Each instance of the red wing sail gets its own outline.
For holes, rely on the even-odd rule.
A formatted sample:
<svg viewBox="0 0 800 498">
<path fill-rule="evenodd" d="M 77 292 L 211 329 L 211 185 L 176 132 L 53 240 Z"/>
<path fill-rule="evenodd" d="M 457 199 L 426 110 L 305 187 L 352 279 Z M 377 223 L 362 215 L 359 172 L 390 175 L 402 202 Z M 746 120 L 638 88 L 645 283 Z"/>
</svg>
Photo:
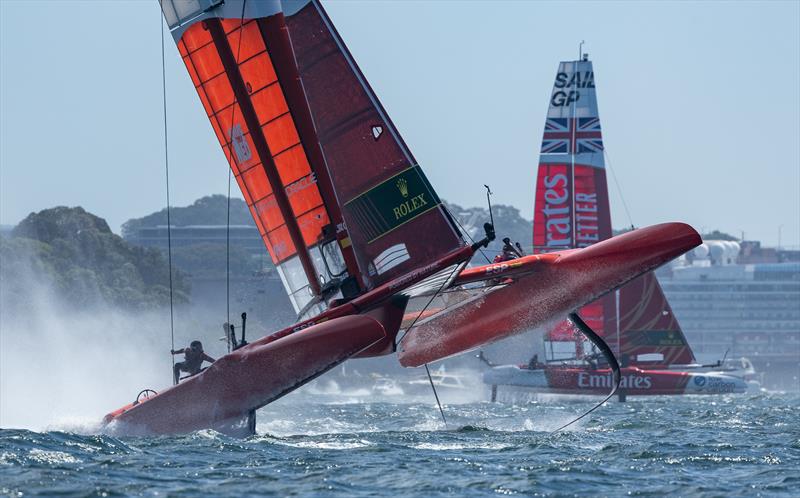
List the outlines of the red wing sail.
<svg viewBox="0 0 800 498">
<path fill-rule="evenodd" d="M 596 242 L 610 238 L 612 234 L 608 194 L 603 154 L 602 134 L 596 100 L 593 69 L 590 61 L 561 62 L 555 81 L 543 135 L 535 198 L 533 243 L 535 254 L 557 250 L 586 247 Z M 612 293 L 581 308 L 580 315 L 592 329 L 605 338 L 613 349 L 617 348 L 616 331 L 616 300 Z M 547 351 L 554 360 L 582 356 L 584 351 L 582 335 L 566 320 L 557 324 L 546 334 Z"/>
<path fill-rule="evenodd" d="M 695 362 L 695 358 L 663 292 L 654 274 L 648 273 L 634 280 L 619 290 L 620 304 L 620 353 L 629 364 L 652 365 L 691 364 Z"/>
<path fill-rule="evenodd" d="M 366 286 L 372 288 L 413 269 L 428 265 L 442 256 L 463 247 L 464 242 L 431 186 L 362 73 L 321 5 L 316 0 L 304 2 L 285 2 L 287 13 L 286 22 L 306 96 L 330 175 Z"/>
<path fill-rule="evenodd" d="M 196 17 L 182 24 L 182 19 L 171 19 L 167 10 L 184 4 L 165 1 L 162 6 L 182 57 L 219 141 L 223 148 L 238 183 L 296 310 L 303 309 L 320 291 L 319 277 L 323 266 L 313 261 L 311 249 L 323 240 L 323 229 L 331 223 L 330 209 L 337 207 L 324 204 L 317 182 L 317 174 L 312 169 L 276 70 L 275 55 L 267 50 L 262 22 L 265 18 L 279 14 L 271 3 L 252 3 L 243 20 L 241 6 L 231 2 L 215 7 L 210 5 Z"/>
<path fill-rule="evenodd" d="M 536 253 L 549 252 L 555 250 L 584 247 L 612 236 L 609 204 L 605 171 L 602 167 L 579 164 L 572 165 L 569 157 L 556 158 L 562 162 L 548 162 L 551 155 L 542 155 L 539 166 L 535 199 L 534 222 L 534 249 Z M 594 160 L 602 165 L 602 158 Z"/>
<path fill-rule="evenodd" d="M 588 60 L 560 63 L 552 94 L 542 142 L 536 194 L 534 221 L 534 247 L 537 252 L 548 252 L 556 249 L 579 248 L 610 238 L 612 233 L 601 129 L 592 63 Z M 591 327 L 606 339 L 612 349 L 632 364 L 686 364 L 694 361 L 694 356 L 654 275 L 647 274 L 620 288 L 617 296 L 610 294 L 581 308 L 580 314 Z M 573 338 L 580 337 L 568 321 L 559 323 L 547 333 L 548 353 L 560 349 L 563 356 L 581 356 L 583 344 Z M 576 345 L 563 345 L 574 340 Z M 570 348 L 569 355 L 563 353 Z"/>
<path fill-rule="evenodd" d="M 288 30 L 279 1 L 201 0 L 194 2 L 162 0 L 162 9 L 202 103 L 296 311 L 309 316 L 323 311 L 332 297 L 351 297 L 390 279 L 423 266 L 463 246 L 462 239 L 442 209 L 440 201 L 394 129 L 319 5 L 310 3 L 294 14 Z M 302 75 L 296 61 L 302 61 Z"/>
</svg>

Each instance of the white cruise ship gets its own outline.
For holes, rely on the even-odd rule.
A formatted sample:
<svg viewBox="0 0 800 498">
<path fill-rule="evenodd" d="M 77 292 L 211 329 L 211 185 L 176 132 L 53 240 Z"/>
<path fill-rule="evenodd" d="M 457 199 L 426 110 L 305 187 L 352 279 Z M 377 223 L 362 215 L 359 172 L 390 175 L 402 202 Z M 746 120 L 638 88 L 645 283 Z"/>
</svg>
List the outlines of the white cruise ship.
<svg viewBox="0 0 800 498">
<path fill-rule="evenodd" d="M 747 357 L 761 376 L 762 386 L 768 389 L 797 391 L 800 387 L 800 262 L 796 261 L 797 251 L 761 250 L 757 243 L 745 242 L 740 246 L 737 242 L 706 241 L 703 245 L 669 268 L 658 272 L 659 281 L 696 355 L 701 362 L 718 360 L 721 353 L 727 352 L 727 358 Z"/>
</svg>

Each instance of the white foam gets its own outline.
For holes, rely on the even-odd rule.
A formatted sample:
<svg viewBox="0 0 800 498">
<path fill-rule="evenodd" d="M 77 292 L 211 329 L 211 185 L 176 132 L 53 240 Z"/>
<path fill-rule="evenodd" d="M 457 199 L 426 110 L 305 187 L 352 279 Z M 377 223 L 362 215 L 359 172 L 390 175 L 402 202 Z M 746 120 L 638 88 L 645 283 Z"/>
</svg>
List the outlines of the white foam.
<svg viewBox="0 0 800 498">
<path fill-rule="evenodd" d="M 276 440 L 275 443 L 286 446 L 298 448 L 326 449 L 335 450 L 343 450 L 361 448 L 375 445 L 376 444 L 365 440 L 351 441 L 294 441 Z"/>
<path fill-rule="evenodd" d="M 424 450 L 443 451 L 458 450 L 479 449 L 500 450 L 512 447 L 512 445 L 500 443 L 484 441 L 485 442 L 441 443 L 422 443 L 410 445 L 410 448 Z"/>
<path fill-rule="evenodd" d="M 39 449 L 33 449 L 28 452 L 28 458 L 39 463 L 47 464 L 51 465 L 62 464 L 82 463 L 83 461 L 67 453 L 58 451 L 51 451 Z"/>
</svg>

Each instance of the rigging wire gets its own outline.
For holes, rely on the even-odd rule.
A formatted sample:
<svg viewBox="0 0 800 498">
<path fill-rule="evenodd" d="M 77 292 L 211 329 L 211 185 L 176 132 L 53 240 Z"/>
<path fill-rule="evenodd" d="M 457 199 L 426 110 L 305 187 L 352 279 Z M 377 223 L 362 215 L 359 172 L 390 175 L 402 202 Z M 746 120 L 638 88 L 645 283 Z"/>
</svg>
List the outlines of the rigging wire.
<svg viewBox="0 0 800 498">
<path fill-rule="evenodd" d="M 231 188 L 232 168 L 228 166 L 227 191 L 226 222 L 226 322 L 230 327 L 231 322 L 230 307 L 230 221 L 231 199 Z M 238 64 L 240 57 L 241 44 L 244 37 L 243 21 L 247 0 L 243 0 L 240 18 L 239 37 L 237 45 L 236 61 Z M 232 149 L 233 145 L 233 137 L 231 131 L 231 142 L 228 146 L 231 160 L 232 159 L 238 170 L 238 161 Z M 231 107 L 231 118 L 230 123 L 233 125 L 235 117 L 236 106 L 238 105 L 238 101 L 234 93 L 234 101 Z M 228 346 L 228 352 L 230 352 L 231 346 L 231 341 L 229 333 L 226 327 L 226 342 Z"/>
<path fill-rule="evenodd" d="M 455 271 L 460 268 L 460 265 L 454 265 L 454 266 L 447 278 L 443 282 L 435 293 L 431 297 L 412 322 L 410 326 L 406 328 L 403 336 L 397 342 L 398 345 L 406 338 L 411 329 L 415 326 L 417 322 L 422 316 L 426 310 L 437 296 L 441 294 L 445 287 L 450 281 Z M 425 367 L 429 381 L 435 397 L 438 407 L 446 428 L 447 426 L 447 422 L 435 387 L 433 383 L 432 378 L 427 364 L 426 362 Z"/>
<path fill-rule="evenodd" d="M 443 421 L 446 429 L 447 427 L 447 421 L 437 392 L 427 363 L 424 366 L 433 392 Z"/>
<path fill-rule="evenodd" d="M 606 159 L 607 165 L 608 163 L 608 168 L 611 172 L 616 188 L 618 192 L 631 227 L 635 227 L 626 201 L 614 170 L 612 167 L 610 157 L 604 147 L 603 152 Z"/>
<path fill-rule="evenodd" d="M 174 331 L 174 296 L 171 235 L 170 200 L 169 177 L 168 133 L 167 112 L 166 76 L 165 65 L 165 48 L 163 18 L 161 11 L 159 9 L 159 23 L 161 34 L 161 58 L 162 80 L 163 125 L 164 135 L 164 154 L 166 189 L 166 203 L 168 254 L 169 286 L 170 320 L 171 351 L 174 351 L 175 346 Z M 175 357 L 171 354 L 173 369 L 175 364 Z"/>
<path fill-rule="evenodd" d="M 227 198 L 226 227 L 226 323 L 230 325 L 230 212 L 231 190 L 231 180 L 232 170 L 229 166 L 228 171 Z M 228 352 L 231 352 L 231 340 L 226 329 L 226 342 L 228 346 Z"/>
<path fill-rule="evenodd" d="M 461 223 L 457 217 L 453 215 L 452 211 L 446 206 L 443 203 L 442 206 L 447 212 L 452 220 L 454 220 L 461 230 L 467 237 L 470 241 L 473 246 L 475 241 Z M 478 250 L 481 254 L 487 261 L 490 265 L 492 262 L 489 258 L 484 252 L 484 248 L 479 248 Z"/>
<path fill-rule="evenodd" d="M 228 168 L 227 197 L 226 226 L 226 313 L 227 323 L 230 323 L 230 213 L 231 191 L 231 180 L 232 172 L 231 168 Z"/>
</svg>

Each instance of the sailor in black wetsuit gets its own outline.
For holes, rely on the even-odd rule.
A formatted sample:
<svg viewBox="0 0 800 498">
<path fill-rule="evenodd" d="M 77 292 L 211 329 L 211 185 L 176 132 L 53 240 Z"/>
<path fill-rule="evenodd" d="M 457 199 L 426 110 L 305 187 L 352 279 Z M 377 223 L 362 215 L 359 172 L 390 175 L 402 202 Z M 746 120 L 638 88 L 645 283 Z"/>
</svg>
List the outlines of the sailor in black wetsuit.
<svg viewBox="0 0 800 498">
<path fill-rule="evenodd" d="M 203 361 L 207 361 L 213 363 L 215 359 L 206 354 L 200 341 L 195 340 L 191 342 L 190 347 L 179 350 L 171 350 L 171 355 L 184 354 L 184 361 L 176 363 L 173 369 L 174 379 L 174 383 L 178 385 L 181 371 L 188 372 L 190 376 L 199 373 L 202 369 L 202 365 Z"/>
</svg>

